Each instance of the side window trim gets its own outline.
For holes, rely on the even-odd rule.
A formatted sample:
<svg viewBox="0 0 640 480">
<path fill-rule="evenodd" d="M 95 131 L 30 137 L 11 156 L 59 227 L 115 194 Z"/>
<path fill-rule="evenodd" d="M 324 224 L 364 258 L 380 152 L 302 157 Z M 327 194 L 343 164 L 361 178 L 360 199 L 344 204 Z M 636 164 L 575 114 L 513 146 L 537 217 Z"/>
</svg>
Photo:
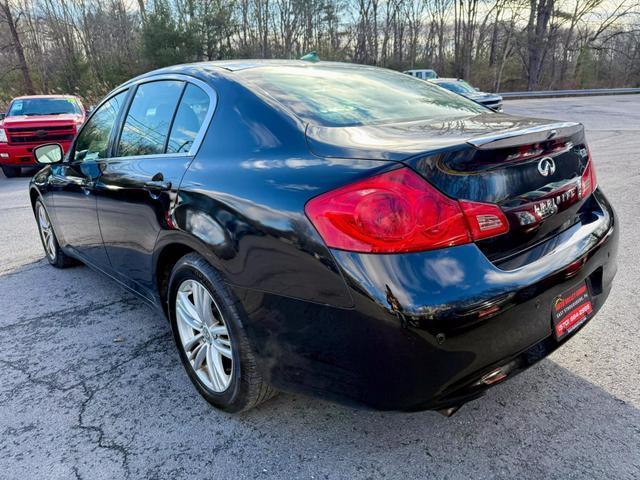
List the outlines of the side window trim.
<svg viewBox="0 0 640 480">
<path fill-rule="evenodd" d="M 109 159 L 121 161 L 145 158 L 170 157 L 193 157 L 197 154 L 217 108 L 218 100 L 218 96 L 216 90 L 210 85 L 204 81 L 192 76 L 181 74 L 162 74 L 143 78 L 138 81 L 132 83 L 128 83 L 125 88 L 120 89 L 116 92 L 110 98 L 128 88 L 129 92 L 122 110 L 122 115 L 118 120 L 117 126 L 118 136 L 114 140 Z M 116 151 L 128 112 L 138 87 L 143 84 L 163 80 L 172 80 L 181 81 L 185 83 L 184 87 L 174 113 L 165 148 L 164 153 L 147 155 L 127 156 L 119 157 Z M 191 84 L 203 90 L 209 97 L 210 101 L 208 111 L 191 147 L 188 152 L 172 153 L 166 153 L 167 146 L 174 120 L 184 93 L 189 84 Z"/>
<path fill-rule="evenodd" d="M 124 124 L 139 84 L 135 84 L 130 87 L 122 108 L 118 115 L 110 140 L 108 151 L 108 159 L 115 158 L 117 154 L 117 149 Z"/>
<path fill-rule="evenodd" d="M 173 127 L 176 117 L 181 105 L 182 100 L 184 96 L 189 83 L 185 81 L 174 110 L 169 126 L 163 147 L 162 154 L 166 155 L 167 153 L 168 145 L 171 135 Z"/>
</svg>

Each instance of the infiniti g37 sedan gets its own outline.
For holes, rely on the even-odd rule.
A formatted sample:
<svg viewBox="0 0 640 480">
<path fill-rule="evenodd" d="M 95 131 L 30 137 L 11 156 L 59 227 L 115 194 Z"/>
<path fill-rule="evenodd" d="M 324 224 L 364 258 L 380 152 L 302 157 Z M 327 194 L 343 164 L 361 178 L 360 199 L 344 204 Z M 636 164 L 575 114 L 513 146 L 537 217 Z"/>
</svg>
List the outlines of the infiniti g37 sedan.
<svg viewBox="0 0 640 480">
<path fill-rule="evenodd" d="M 597 184 L 593 162 L 581 124 L 516 117 L 497 112 L 424 81 L 383 69 L 336 63 L 292 61 L 235 61 L 182 65 L 151 72 L 123 84 L 106 97 L 84 124 L 65 156 L 57 144 L 41 145 L 34 154 L 44 167 L 29 184 L 32 204 L 47 258 L 55 268 L 83 262 L 131 290 L 169 318 L 181 362 L 198 391 L 215 407 L 234 412 L 254 407 L 280 390 L 305 393 L 372 408 L 403 410 L 435 409 L 447 414 L 550 354 L 589 322 L 607 298 L 616 272 L 617 217 Z"/>
</svg>

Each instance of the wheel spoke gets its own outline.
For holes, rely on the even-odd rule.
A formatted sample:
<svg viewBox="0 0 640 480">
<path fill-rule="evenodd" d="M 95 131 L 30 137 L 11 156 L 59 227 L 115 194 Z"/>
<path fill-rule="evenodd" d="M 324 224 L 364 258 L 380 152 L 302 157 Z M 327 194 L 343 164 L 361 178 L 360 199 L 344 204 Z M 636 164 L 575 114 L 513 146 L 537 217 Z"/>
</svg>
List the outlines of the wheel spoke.
<svg viewBox="0 0 640 480">
<path fill-rule="evenodd" d="M 196 335 L 191 339 L 184 344 L 184 348 L 186 352 L 190 352 L 196 345 L 202 341 L 203 337 L 202 333 L 200 333 Z"/>
<path fill-rule="evenodd" d="M 223 356 L 224 356 L 229 359 L 232 359 L 232 354 L 231 349 L 220 344 L 215 342 L 211 345 Z"/>
<path fill-rule="evenodd" d="M 194 305 L 198 313 L 201 320 L 204 325 L 209 325 L 213 323 L 213 317 L 211 309 L 212 303 L 212 299 L 211 297 L 204 287 L 198 284 L 195 284 L 193 290 Z"/>
<path fill-rule="evenodd" d="M 212 334 L 217 335 L 228 335 L 227 328 L 223 325 L 219 325 L 212 327 L 209 329 Z"/>
<path fill-rule="evenodd" d="M 200 351 L 205 345 L 205 343 L 201 343 L 197 345 L 196 346 L 192 351 L 186 353 L 189 359 L 189 360 L 194 361 L 196 356 L 197 356 Z"/>
<path fill-rule="evenodd" d="M 53 257 L 55 253 L 55 245 L 53 235 L 49 234 L 47 238 L 47 243 L 49 251 L 50 256 Z"/>
<path fill-rule="evenodd" d="M 49 223 L 46 217 L 46 214 L 43 207 L 40 206 L 38 210 L 38 217 L 41 228 L 45 228 L 48 224 Z"/>
<path fill-rule="evenodd" d="M 180 320 L 181 320 L 192 328 L 198 331 L 202 330 L 202 322 L 195 307 L 188 298 L 188 292 L 178 292 L 176 304 L 176 313 Z"/>
<path fill-rule="evenodd" d="M 217 380 L 220 385 L 220 389 L 223 390 L 227 388 L 230 382 L 230 375 L 227 375 L 224 368 L 221 355 L 214 349 L 210 349 L 211 351 L 209 357 L 211 360 L 212 367 L 211 368 L 213 374 L 217 379 Z"/>
<path fill-rule="evenodd" d="M 224 389 L 225 387 L 223 380 L 219 375 L 215 364 L 216 360 L 214 357 L 220 357 L 213 348 L 209 348 L 207 352 L 207 369 L 208 375 L 214 387 L 214 389 L 220 391 Z"/>
<path fill-rule="evenodd" d="M 193 367 L 197 371 L 202 365 L 205 359 L 207 352 L 210 348 L 208 344 L 202 344 L 202 347 L 199 348 L 196 355 L 194 360 Z"/>
<path fill-rule="evenodd" d="M 205 293 L 203 296 L 200 306 L 201 317 L 204 324 L 209 325 L 213 324 L 215 321 L 212 311 L 212 300 L 211 296 Z"/>
</svg>

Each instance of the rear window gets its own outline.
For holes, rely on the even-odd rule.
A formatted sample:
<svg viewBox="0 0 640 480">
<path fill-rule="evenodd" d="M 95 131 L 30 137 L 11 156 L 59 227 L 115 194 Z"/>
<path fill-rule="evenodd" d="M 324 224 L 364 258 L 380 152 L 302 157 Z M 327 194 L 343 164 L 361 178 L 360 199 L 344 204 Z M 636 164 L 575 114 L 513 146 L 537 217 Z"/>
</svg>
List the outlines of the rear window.
<svg viewBox="0 0 640 480">
<path fill-rule="evenodd" d="M 453 92 L 462 94 L 463 93 L 474 93 L 477 91 L 467 83 L 463 81 L 458 81 L 456 82 L 436 82 L 437 85 Z"/>
<path fill-rule="evenodd" d="M 45 98 L 17 99 L 12 103 L 6 116 L 16 116 L 25 115 L 29 116 L 44 115 L 69 114 L 81 114 L 82 112 L 78 102 L 73 98 Z"/>
<path fill-rule="evenodd" d="M 304 121 L 325 126 L 350 126 L 424 119 L 447 119 L 467 117 L 490 111 L 474 102 L 407 75 L 379 68 L 363 67 L 310 65 L 301 67 L 287 66 L 254 68 L 238 72 L 249 84 L 256 86 L 290 109 Z"/>
</svg>

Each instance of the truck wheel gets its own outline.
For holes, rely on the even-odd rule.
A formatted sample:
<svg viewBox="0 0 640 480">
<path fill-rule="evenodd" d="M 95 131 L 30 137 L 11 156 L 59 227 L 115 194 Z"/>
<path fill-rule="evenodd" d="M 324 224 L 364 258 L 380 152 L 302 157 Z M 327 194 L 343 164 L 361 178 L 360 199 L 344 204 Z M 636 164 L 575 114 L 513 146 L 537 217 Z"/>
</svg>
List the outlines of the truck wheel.
<svg viewBox="0 0 640 480">
<path fill-rule="evenodd" d="M 1 166 L 1 168 L 5 176 L 5 177 L 9 178 L 18 177 L 21 173 L 21 168 L 19 167 L 5 166 Z"/>
</svg>

